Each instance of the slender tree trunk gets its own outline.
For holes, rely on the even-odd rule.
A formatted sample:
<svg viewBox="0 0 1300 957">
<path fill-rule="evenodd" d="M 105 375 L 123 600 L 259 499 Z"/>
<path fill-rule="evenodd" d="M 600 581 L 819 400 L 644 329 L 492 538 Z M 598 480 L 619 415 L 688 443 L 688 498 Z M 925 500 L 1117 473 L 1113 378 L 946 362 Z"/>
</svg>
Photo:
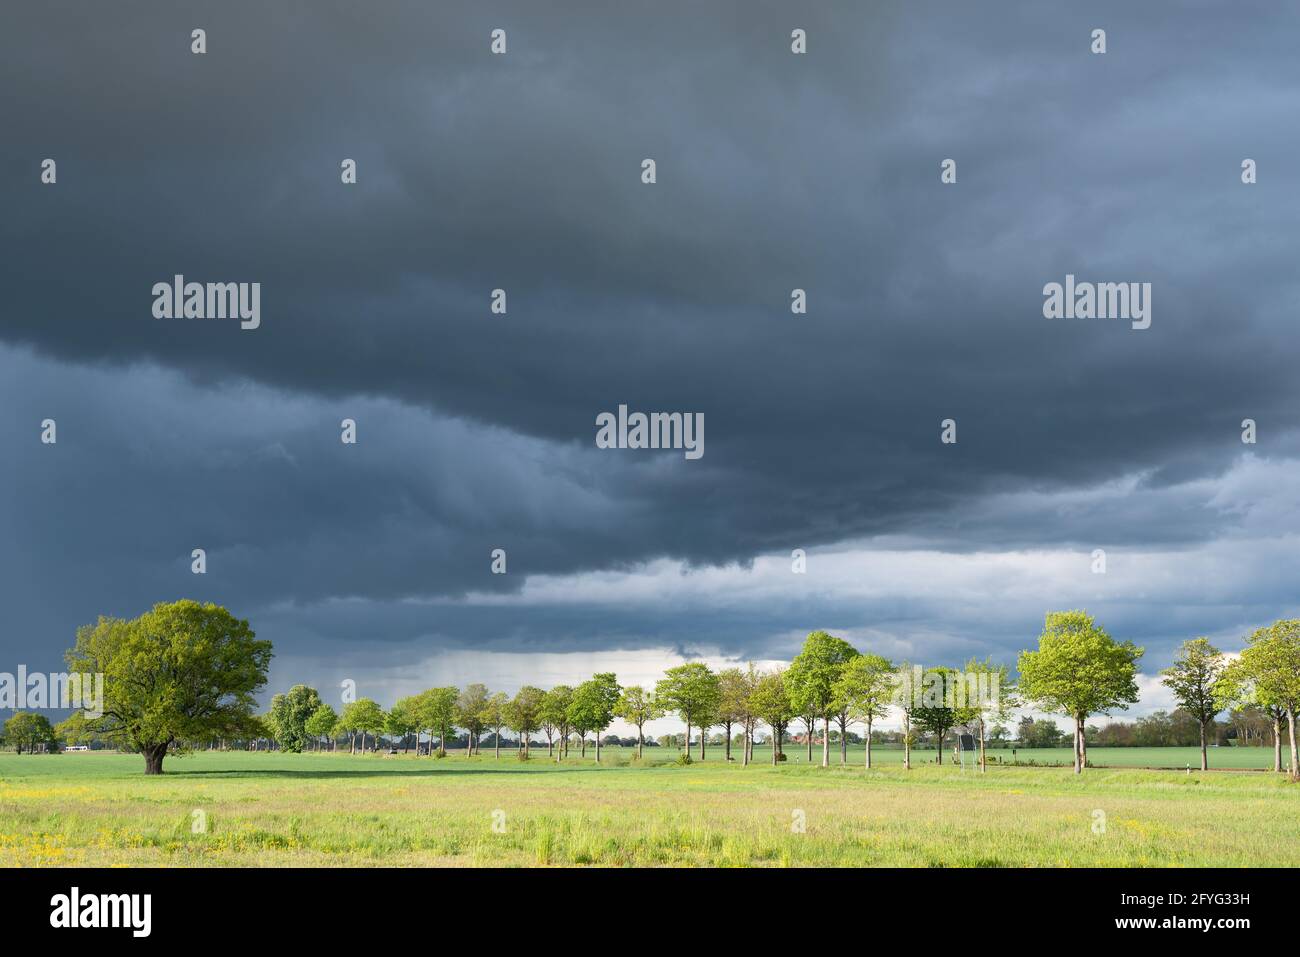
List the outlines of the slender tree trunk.
<svg viewBox="0 0 1300 957">
<path fill-rule="evenodd" d="M 643 754 L 644 737 L 643 736 L 642 726 L 638 724 L 638 736 L 637 757 L 639 761 L 642 758 Z"/>
<path fill-rule="evenodd" d="M 904 770 L 910 770 L 910 745 L 911 741 L 910 728 L 910 717 L 905 714 L 904 719 Z"/>
<path fill-rule="evenodd" d="M 838 721 L 841 732 L 840 753 L 841 751 L 841 765 L 847 765 L 847 722 L 843 716 Z"/>
<path fill-rule="evenodd" d="M 807 744 L 807 760 L 811 766 L 813 759 L 813 741 L 815 730 L 815 717 L 806 722 Z"/>
<path fill-rule="evenodd" d="M 780 736 L 778 731 L 774 730 L 772 736 L 772 763 L 775 767 L 778 763 L 778 740 Z"/>
<path fill-rule="evenodd" d="M 707 733 L 707 729 L 701 726 L 700 731 L 701 735 L 700 750 L 700 760 L 705 761 L 705 753 Z"/>
<path fill-rule="evenodd" d="M 689 737 L 690 739 L 691 725 L 689 718 L 686 722 L 686 733 L 683 751 L 689 759 L 690 745 Z"/>
<path fill-rule="evenodd" d="M 731 736 L 732 722 L 725 722 L 724 727 L 726 736 L 725 749 L 725 762 L 731 762 Z"/>
<path fill-rule="evenodd" d="M 830 716 L 828 713 L 823 720 L 823 739 L 822 760 L 821 767 L 829 767 L 829 734 Z"/>
<path fill-rule="evenodd" d="M 1291 709 L 1287 709 L 1290 751 L 1290 777 L 1292 781 L 1300 781 L 1300 753 L 1297 746 L 1295 712 Z"/>
<path fill-rule="evenodd" d="M 982 714 L 978 720 L 979 733 L 980 737 L 979 744 L 979 762 L 981 773 L 985 773 L 987 769 L 986 760 L 986 726 Z"/>
<path fill-rule="evenodd" d="M 495 759 L 499 760 L 500 754 L 500 728 L 496 727 L 494 734 L 494 755 Z"/>
<path fill-rule="evenodd" d="M 1200 722 L 1200 729 L 1201 771 L 1208 771 L 1208 756 L 1207 747 L 1206 726 L 1205 722 Z"/>
<path fill-rule="evenodd" d="M 595 759 L 596 763 L 600 763 L 601 736 L 599 731 L 595 736 Z"/>
<path fill-rule="evenodd" d="M 1274 760 L 1273 770 L 1276 772 L 1281 772 L 1281 735 L 1280 718 L 1275 715 L 1272 721 Z"/>
<path fill-rule="evenodd" d="M 1074 770 L 1076 774 L 1081 774 L 1083 769 L 1083 761 L 1082 744 L 1083 740 L 1082 723 L 1083 719 L 1076 714 L 1075 743 L 1075 749 Z"/>
<path fill-rule="evenodd" d="M 865 769 L 871 769 L 871 745 L 872 721 L 869 717 L 866 723 L 866 731 L 864 765 Z"/>
</svg>

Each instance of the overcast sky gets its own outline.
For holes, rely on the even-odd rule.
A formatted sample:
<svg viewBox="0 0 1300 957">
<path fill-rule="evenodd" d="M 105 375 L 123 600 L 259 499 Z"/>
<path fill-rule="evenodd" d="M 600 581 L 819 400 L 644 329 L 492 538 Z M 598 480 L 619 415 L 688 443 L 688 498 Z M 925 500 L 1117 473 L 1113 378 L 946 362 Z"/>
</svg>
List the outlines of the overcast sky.
<svg viewBox="0 0 1300 957">
<path fill-rule="evenodd" d="M 1143 711 L 1168 704 L 1152 678 L 1182 639 L 1203 634 L 1234 650 L 1253 627 L 1300 613 L 1300 383 L 1297 338 L 1300 109 L 1299 13 L 1283 4 L 824 2 L 493 3 L 241 3 L 28 4 L 6 11 L 0 31 L 0 484 L 0 671 L 57 669 L 78 625 L 182 597 L 222 602 L 275 645 L 268 695 L 303 680 L 334 689 L 345 677 L 382 702 L 436 683 L 550 684 L 607 669 L 643 683 L 682 659 L 786 661 L 818 627 L 890 656 L 950 666 L 986 653 L 1012 663 L 1053 609 L 1086 607 L 1117 637 L 1146 646 Z M 193 281 L 261 282 L 261 325 L 152 318 L 152 285 L 179 273 Z M 1043 318 L 1043 286 L 1070 273 L 1087 281 L 1152 283 L 1152 324 Z M 618 408 L 704 413 L 706 454 L 596 448 L 595 417 Z M 489 313 L 491 289 L 507 290 L 508 314 Z M 808 315 L 790 314 L 793 288 L 807 289 Z M 207 549 L 207 575 L 190 574 L 190 551 Z M 490 574 L 491 549 L 507 550 L 508 574 Z M 339 442 L 342 418 L 357 420 L 357 444 Z M 191 54 L 191 29 L 207 30 L 207 54 Z M 492 29 L 507 30 L 508 53 L 489 52 Z M 1258 444 L 1241 443 L 1242 419 L 1258 421 Z M 939 442 L 943 418 L 957 420 L 957 444 Z M 57 445 L 39 442 L 44 418 L 57 420 Z M 808 53 L 790 53 L 793 28 L 807 30 Z M 1258 184 L 1241 184 L 1242 159 L 1258 163 Z M 344 158 L 357 160 L 358 183 L 339 182 Z M 943 159 L 957 160 L 957 184 L 939 182 Z M 44 158 L 57 160 L 57 184 L 39 182 Z M 1090 53 L 1092 29 L 1107 30 L 1107 53 Z M 642 159 L 657 160 L 657 184 L 641 183 Z M 807 550 L 807 574 L 791 573 L 794 548 Z"/>
</svg>

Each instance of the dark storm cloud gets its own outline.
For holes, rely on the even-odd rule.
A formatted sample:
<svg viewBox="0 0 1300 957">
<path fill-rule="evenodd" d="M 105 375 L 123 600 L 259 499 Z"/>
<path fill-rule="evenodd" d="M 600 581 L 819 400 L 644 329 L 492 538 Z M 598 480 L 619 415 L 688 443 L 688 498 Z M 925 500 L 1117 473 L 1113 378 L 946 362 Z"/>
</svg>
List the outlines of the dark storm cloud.
<svg viewBox="0 0 1300 957">
<path fill-rule="evenodd" d="M 1209 539 L 1235 519 L 1191 507 L 1146 513 L 1117 499 L 1080 515 L 1006 503 L 999 493 L 1060 491 L 1138 472 L 1155 488 L 1221 474 L 1240 452 L 1239 420 L 1256 417 L 1273 453 L 1290 454 L 1297 404 L 1294 322 L 1300 72 L 1290 47 L 1297 15 L 1274 5 L 1137 10 L 1127 5 L 825 3 L 803 11 L 784 3 L 497 4 L 469 3 L 48 5 L 10 13 L 0 38 L 3 339 L 68 365 L 7 353 L 11 384 L 28 375 L 10 427 L 25 451 L 13 461 L 15 568 L 28 596 L 73 593 L 83 621 L 102 609 L 129 613 L 184 586 L 189 547 L 214 541 L 223 572 L 212 597 L 258 607 L 355 595 L 378 601 L 516 587 L 524 574 L 616 567 L 665 554 L 703 565 L 875 534 L 907 536 L 955 550 L 1065 543 L 1186 543 Z M 695 463 L 592 450 L 595 414 L 618 406 L 705 412 L 707 455 Z M 262 328 L 151 319 L 151 285 L 181 272 L 190 279 L 262 282 Z M 1155 319 L 1144 333 L 1115 322 L 1043 320 L 1041 288 L 1070 272 L 1086 280 L 1152 282 Z M 30 425 L 61 397 L 79 414 L 59 418 L 70 472 L 28 450 Z M 464 620 L 410 624 L 392 608 L 375 630 L 410 637 L 491 630 Z M 589 619 L 534 623 L 538 640 L 610 642 Z M 511 545 L 513 577 L 484 580 L 486 548 Z M 361 420 L 363 441 L 343 459 L 336 424 L 346 414 Z M 737 648 L 758 624 L 732 617 L 717 632 Z M 207 400 L 140 362 L 175 370 L 214 392 Z M 669 644 L 685 625 L 668 620 L 638 632 Z M 810 316 L 789 315 L 791 288 L 808 289 Z M 509 316 L 487 314 L 491 288 L 508 290 Z M 958 419 L 959 445 L 939 445 L 939 420 Z M 58 186 L 37 183 L 44 156 L 59 161 Z M 506 28 L 511 52 L 489 55 L 488 32 Z M 342 158 L 359 161 L 359 185 L 338 183 Z M 1239 184 L 1243 157 L 1260 162 L 1259 185 Z M 1106 27 L 1110 53 L 1090 55 L 1088 33 Z M 959 161 L 958 186 L 938 184 L 945 156 Z M 810 53 L 790 55 L 791 28 L 808 30 Z M 640 185 L 641 158 L 658 160 L 658 185 Z M 209 53 L 189 53 L 192 28 L 207 29 Z M 87 364 L 109 367 L 122 385 L 77 370 Z M 52 627 L 35 609 L 21 626 Z"/>
</svg>

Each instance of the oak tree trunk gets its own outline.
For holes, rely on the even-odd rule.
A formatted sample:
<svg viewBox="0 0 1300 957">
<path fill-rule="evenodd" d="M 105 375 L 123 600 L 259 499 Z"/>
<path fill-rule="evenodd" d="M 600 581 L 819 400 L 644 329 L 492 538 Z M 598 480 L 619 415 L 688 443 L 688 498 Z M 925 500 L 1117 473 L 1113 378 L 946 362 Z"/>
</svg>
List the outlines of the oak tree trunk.
<svg viewBox="0 0 1300 957">
<path fill-rule="evenodd" d="M 163 773 L 162 767 L 169 743 L 164 743 L 150 746 L 143 749 L 146 765 L 146 775 L 155 775 Z"/>
</svg>

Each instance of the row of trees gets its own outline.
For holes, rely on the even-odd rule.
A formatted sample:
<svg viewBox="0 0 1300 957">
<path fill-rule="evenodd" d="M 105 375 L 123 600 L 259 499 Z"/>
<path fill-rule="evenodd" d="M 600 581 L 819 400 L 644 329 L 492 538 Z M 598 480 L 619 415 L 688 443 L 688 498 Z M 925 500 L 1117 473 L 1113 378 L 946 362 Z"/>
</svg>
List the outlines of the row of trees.
<svg viewBox="0 0 1300 957">
<path fill-rule="evenodd" d="M 565 755 L 574 736 L 584 757 L 591 734 L 599 762 L 602 734 L 617 716 L 636 728 L 640 755 L 646 723 L 672 713 L 699 733 L 700 757 L 704 756 L 710 728 L 723 728 L 728 759 L 738 731 L 743 762 L 752 761 L 758 728 L 766 726 L 774 763 L 783 759 L 782 742 L 793 721 L 802 722 L 810 762 L 815 729 L 821 724 L 822 766 L 830 764 L 831 724 L 838 730 L 841 764 L 847 761 L 848 726 L 861 723 L 865 730 L 864 764 L 870 768 L 873 725 L 893 710 L 901 715 L 905 767 L 911 767 L 911 746 L 919 734 L 931 735 L 942 759 L 944 738 L 959 726 L 978 736 L 982 769 L 988 726 L 1005 721 L 1013 708 L 1025 705 L 1073 718 L 1076 773 L 1087 765 L 1085 721 L 1137 702 L 1136 666 L 1143 649 L 1113 639 L 1084 611 L 1049 612 L 1036 649 L 1020 653 L 1016 686 L 1006 664 L 969 660 L 963 671 L 893 662 L 822 631 L 812 632 L 789 667 L 772 671 L 733 668 L 715 672 L 699 661 L 669 669 L 653 688 L 620 687 L 614 673 L 599 674 L 576 686 L 524 687 L 511 696 L 478 685 L 437 687 L 399 700 L 387 712 L 371 699 L 357 699 L 336 712 L 303 684 L 273 698 L 266 716 L 254 715 L 255 695 L 265 684 L 272 648 L 221 606 L 183 601 L 160 605 L 132 621 L 106 618 L 78 630 L 76 645 L 66 654 L 69 672 L 104 675 L 103 714 L 76 713 L 59 728 L 68 735 L 99 737 L 143 753 L 148 773 L 160 773 L 167 750 L 218 740 L 273 736 L 287 750 L 303 750 L 346 733 L 353 751 L 380 735 L 427 737 L 441 755 L 455 729 L 464 729 L 468 753 L 477 754 L 483 734 L 490 731 L 499 757 L 502 728 L 517 732 L 526 758 L 533 734 L 546 734 L 549 753 Z M 1280 724 L 1287 722 L 1293 777 L 1299 765 L 1294 718 L 1300 703 L 1300 620 L 1284 620 L 1252 633 L 1242 654 L 1232 661 L 1202 637 L 1186 642 L 1162 679 L 1201 729 L 1202 767 L 1207 767 L 1206 730 L 1225 708 L 1250 706 L 1271 716 L 1276 762 L 1280 764 Z M 961 692 L 972 679 L 983 691 L 972 696 Z"/>
<path fill-rule="evenodd" d="M 1300 780 L 1300 762 L 1296 734 L 1296 713 L 1300 705 L 1300 619 L 1279 620 L 1250 634 L 1242 653 L 1233 660 L 1203 637 L 1183 642 L 1172 667 L 1162 672 L 1162 679 L 1181 706 L 1198 724 L 1202 771 L 1208 767 L 1207 744 L 1210 730 L 1219 714 L 1235 709 L 1259 714 L 1271 721 L 1275 772 L 1282 769 L 1281 726 L 1286 721 L 1290 751 L 1291 780 Z"/>
<path fill-rule="evenodd" d="M 848 642 L 822 631 L 812 632 L 788 669 L 764 673 L 752 666 L 715 672 L 699 661 L 669 669 L 652 691 L 636 685 L 620 688 L 614 674 L 601 674 L 575 688 L 562 685 L 547 691 L 526 685 L 512 698 L 477 685 L 437 688 L 398 701 L 387 715 L 368 698 L 351 704 L 338 716 L 309 689 L 300 685 L 283 698 L 311 702 L 293 710 L 273 702 L 270 718 L 281 744 L 299 750 L 307 734 L 328 738 L 341 731 L 364 742 L 366 733 L 404 735 L 427 732 L 443 754 L 448 733 L 458 727 L 466 730 L 468 754 L 477 753 L 480 734 L 490 728 L 498 757 L 503 726 L 518 735 L 526 758 L 532 733 L 544 732 L 552 755 L 558 738 L 564 755 L 575 732 L 585 757 L 587 734 L 594 734 L 596 761 L 600 759 L 601 734 L 617 716 L 637 728 L 638 758 L 643 753 L 645 724 L 673 712 L 686 724 L 686 744 L 698 729 L 701 760 L 705 757 L 709 728 L 721 727 L 728 761 L 736 728 L 744 764 L 751 762 L 759 725 L 768 726 L 773 764 L 783 759 L 782 743 L 790 723 L 801 721 L 811 762 L 815 728 L 821 721 L 822 766 L 830 764 L 831 723 L 837 725 L 841 764 L 846 762 L 850 724 L 865 725 L 864 765 L 870 768 L 873 724 L 897 707 L 903 719 L 904 768 L 911 768 L 911 745 L 919 734 L 932 736 L 942 764 L 944 736 L 955 727 L 969 727 L 978 735 L 980 768 L 986 768 L 987 729 L 1024 703 L 1072 717 L 1075 773 L 1087 767 L 1086 721 L 1093 715 L 1121 710 L 1138 700 L 1137 663 L 1143 651 L 1130 642 L 1117 642 L 1085 611 L 1048 613 L 1037 647 L 1018 657 L 1019 686 L 1011 684 L 1008 666 L 972 659 L 961 673 L 945 668 L 920 668 L 856 650 Z M 1161 678 L 1198 729 L 1202 769 L 1208 768 L 1208 730 L 1222 711 L 1243 706 L 1258 709 L 1273 719 L 1276 770 L 1281 768 L 1281 721 L 1286 718 L 1290 740 L 1292 776 L 1296 775 L 1295 711 L 1300 695 L 1300 621 L 1280 621 L 1251 635 L 1241 656 L 1233 661 L 1203 637 L 1187 641 Z M 953 690 L 972 678 L 985 678 L 982 695 L 960 697 Z M 284 714 L 294 714 L 296 723 L 286 727 Z"/>
</svg>

